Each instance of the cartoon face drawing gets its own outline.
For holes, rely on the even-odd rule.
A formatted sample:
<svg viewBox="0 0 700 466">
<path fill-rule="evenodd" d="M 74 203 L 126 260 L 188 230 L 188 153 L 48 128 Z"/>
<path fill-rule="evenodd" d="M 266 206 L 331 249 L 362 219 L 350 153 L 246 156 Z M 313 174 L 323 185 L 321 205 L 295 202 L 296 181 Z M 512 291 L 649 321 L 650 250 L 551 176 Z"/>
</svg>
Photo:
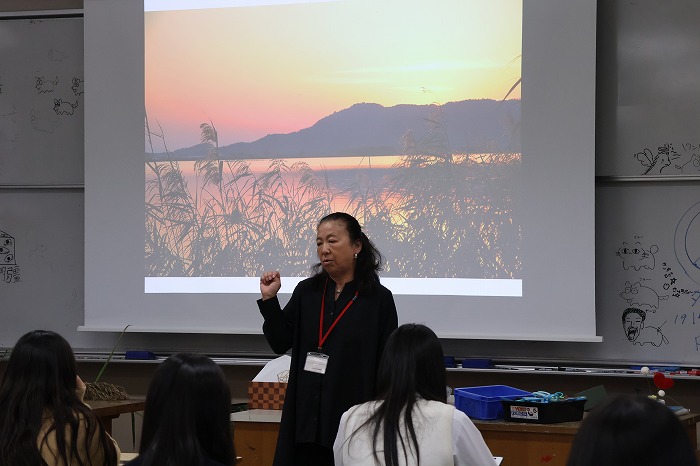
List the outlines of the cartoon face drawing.
<svg viewBox="0 0 700 466">
<path fill-rule="evenodd" d="M 650 344 L 657 347 L 670 342 L 663 334 L 660 327 L 645 325 L 646 314 L 643 310 L 635 308 L 628 308 L 623 312 L 622 319 L 623 328 L 627 339 L 635 345 L 641 345 Z"/>
<path fill-rule="evenodd" d="M 629 308 L 623 313 L 622 322 L 626 337 L 630 342 L 634 342 L 639 336 L 644 326 L 644 321 L 646 317 L 645 312 L 641 310 L 633 308 Z"/>
<path fill-rule="evenodd" d="M 623 269 L 626 270 L 632 268 L 637 271 L 641 270 L 643 268 L 653 270 L 655 266 L 655 259 L 654 255 L 658 250 L 658 246 L 652 245 L 647 251 L 643 248 L 640 242 L 636 242 L 632 245 L 629 245 L 625 241 L 615 254 L 623 260 Z"/>
</svg>

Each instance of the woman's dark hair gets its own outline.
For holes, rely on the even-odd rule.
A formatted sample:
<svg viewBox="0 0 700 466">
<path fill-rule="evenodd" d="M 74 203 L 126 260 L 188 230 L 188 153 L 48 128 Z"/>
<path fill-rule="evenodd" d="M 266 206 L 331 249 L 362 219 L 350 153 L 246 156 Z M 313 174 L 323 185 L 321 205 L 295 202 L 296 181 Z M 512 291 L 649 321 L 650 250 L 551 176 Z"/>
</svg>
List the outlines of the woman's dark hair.
<svg viewBox="0 0 700 466">
<path fill-rule="evenodd" d="M 697 459 L 688 435 L 674 413 L 669 408 L 655 400 L 639 395 L 620 395 L 611 397 L 602 405 L 594 409 L 584 420 L 574 440 L 566 466 L 656 466 L 675 465 L 692 466 L 697 465 Z"/>
<path fill-rule="evenodd" d="M 356 218 L 349 214 L 342 212 L 334 212 L 324 217 L 319 221 L 318 225 L 328 221 L 335 221 L 340 222 L 344 225 L 347 232 L 352 243 L 360 241 L 362 245 L 361 251 L 358 253 L 355 264 L 354 280 L 357 280 L 360 289 L 371 289 L 379 283 L 379 279 L 378 272 L 382 270 L 383 264 L 383 257 L 377 248 L 362 230 L 360 225 Z M 325 277 L 325 273 L 320 262 L 311 267 L 317 277 Z"/>
<path fill-rule="evenodd" d="M 11 353 L 0 388 L 0 466 L 34 466 L 47 465 L 41 455 L 40 448 L 52 434 L 55 438 L 58 458 L 65 464 L 92 466 L 92 458 L 84 453 L 94 451 L 94 442 L 96 437 L 105 461 L 99 465 L 115 466 L 117 462 L 116 449 L 97 417 L 88 406 L 83 403 L 76 392 L 77 378 L 76 362 L 71 346 L 62 336 L 52 331 L 36 330 L 26 334 L 19 339 Z M 41 439 L 40 433 L 47 414 L 51 416 L 53 423 Z M 84 445 L 78 445 L 79 432 L 85 429 Z"/>
<path fill-rule="evenodd" d="M 156 371 L 149 387 L 145 405 L 141 440 L 139 452 L 143 466 L 172 466 L 184 464 L 191 466 L 202 466 L 206 458 L 227 465 L 235 464 L 235 454 L 230 419 L 230 391 L 221 368 L 206 356 L 186 353 L 177 353 L 164 360 Z"/>
<path fill-rule="evenodd" d="M 376 410 L 352 435 L 350 439 L 363 428 L 371 429 L 375 461 L 379 462 L 378 451 L 384 450 L 384 465 L 389 466 L 397 466 L 399 462 L 399 451 L 397 440 L 401 442 L 404 456 L 408 462 L 408 450 L 413 449 L 418 459 L 420 458 L 419 447 L 413 424 L 413 408 L 418 398 L 446 403 L 446 375 L 442 348 L 437 336 L 431 329 L 423 325 L 410 323 L 399 326 L 389 337 L 383 352 L 378 372 L 378 405 Z M 405 444 L 399 429 L 401 415 L 411 437 L 412 448 Z M 382 448 L 377 448 L 379 434 L 383 431 Z"/>
</svg>

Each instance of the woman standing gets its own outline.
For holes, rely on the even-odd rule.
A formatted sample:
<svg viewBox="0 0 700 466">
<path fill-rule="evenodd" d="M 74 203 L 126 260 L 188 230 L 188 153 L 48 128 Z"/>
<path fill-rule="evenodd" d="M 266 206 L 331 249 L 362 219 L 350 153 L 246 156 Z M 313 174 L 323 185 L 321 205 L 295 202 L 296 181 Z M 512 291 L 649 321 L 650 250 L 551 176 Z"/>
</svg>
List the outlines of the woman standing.
<svg viewBox="0 0 700 466">
<path fill-rule="evenodd" d="M 276 296 L 281 286 L 280 272 L 265 272 L 260 279 L 261 298 L 257 303 L 264 318 L 263 331 L 272 349 L 279 355 L 292 349 L 290 373 L 275 456 L 274 465 L 333 465 L 333 444 L 342 413 L 350 407 L 373 398 L 375 393 L 377 367 L 387 338 L 397 326 L 397 315 L 392 293 L 379 282 L 378 272 L 383 264 L 381 254 L 363 232 L 357 220 L 347 213 L 331 213 L 318 223 L 316 243 L 319 262 L 313 268 L 315 274 L 297 285 L 283 311 Z"/>
<path fill-rule="evenodd" d="M 343 414 L 334 448 L 336 466 L 403 466 L 407 465 L 452 466 L 493 466 L 495 461 L 480 433 L 466 414 L 446 403 L 446 379 L 442 347 L 435 333 L 426 326 L 418 324 L 404 324 L 391 335 L 384 351 L 378 375 L 378 399 L 354 407 Z"/>
<path fill-rule="evenodd" d="M 77 375 L 75 357 L 69 344 L 62 336 L 50 331 L 36 330 L 26 334 L 19 339 L 12 352 L 0 388 L 0 466 L 114 466 L 118 464 L 120 452 L 115 442 L 105 431 L 99 419 L 83 401 L 85 386 Z"/>
</svg>

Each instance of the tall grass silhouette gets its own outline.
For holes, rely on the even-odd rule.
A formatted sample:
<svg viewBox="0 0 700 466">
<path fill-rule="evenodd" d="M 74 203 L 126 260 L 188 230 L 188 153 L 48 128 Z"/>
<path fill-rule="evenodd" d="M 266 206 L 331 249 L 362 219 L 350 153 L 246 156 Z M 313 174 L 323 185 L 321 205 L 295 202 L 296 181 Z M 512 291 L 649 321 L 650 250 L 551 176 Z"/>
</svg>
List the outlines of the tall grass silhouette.
<svg viewBox="0 0 700 466">
<path fill-rule="evenodd" d="M 146 162 L 145 272 L 147 276 L 256 276 L 272 266 L 288 276 L 306 276 L 315 260 L 315 230 L 318 220 L 331 211 L 340 199 L 345 200 L 342 209 L 356 217 L 387 259 L 385 276 L 417 277 L 515 278 L 521 275 L 520 249 L 522 234 L 516 206 L 517 194 L 514 190 L 521 161 L 520 153 L 455 154 L 451 148 L 442 118 L 442 105 L 435 104 L 426 119 L 430 130 L 417 141 L 409 130 L 402 139 L 403 155 L 388 175 L 379 179 L 371 174 L 371 157 L 366 160 L 370 170 L 357 170 L 351 183 L 341 187 L 333 186 L 325 170 L 314 171 L 307 163 L 290 159 L 271 159 L 265 171 L 255 173 L 247 160 L 223 160 L 219 157 L 218 134 L 212 122 L 201 124 L 201 140 L 207 149 L 206 158 L 194 162 L 194 176 L 186 176 L 176 160 Z M 162 130 L 152 131 L 146 119 L 147 140 L 152 148 L 153 138 L 160 138 L 169 154 Z"/>
</svg>

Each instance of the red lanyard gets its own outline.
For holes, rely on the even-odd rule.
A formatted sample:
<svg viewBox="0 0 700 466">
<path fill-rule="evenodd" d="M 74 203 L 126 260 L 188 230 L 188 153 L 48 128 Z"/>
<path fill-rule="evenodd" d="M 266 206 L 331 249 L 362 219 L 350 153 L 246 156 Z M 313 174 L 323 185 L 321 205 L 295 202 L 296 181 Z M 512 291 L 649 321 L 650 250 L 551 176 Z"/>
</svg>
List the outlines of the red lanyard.
<svg viewBox="0 0 700 466">
<path fill-rule="evenodd" d="M 320 316 L 319 339 L 319 343 L 318 348 L 320 352 L 322 347 L 322 346 L 335 326 L 345 313 L 355 301 L 358 298 L 359 290 L 357 291 L 351 300 L 343 309 L 338 316 L 331 325 L 325 334 L 323 334 L 323 325 L 325 306 L 325 298 L 328 280 L 328 277 L 324 286 L 321 307 Z"/>
</svg>

